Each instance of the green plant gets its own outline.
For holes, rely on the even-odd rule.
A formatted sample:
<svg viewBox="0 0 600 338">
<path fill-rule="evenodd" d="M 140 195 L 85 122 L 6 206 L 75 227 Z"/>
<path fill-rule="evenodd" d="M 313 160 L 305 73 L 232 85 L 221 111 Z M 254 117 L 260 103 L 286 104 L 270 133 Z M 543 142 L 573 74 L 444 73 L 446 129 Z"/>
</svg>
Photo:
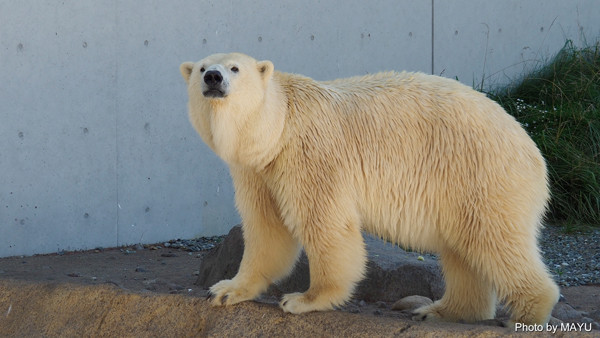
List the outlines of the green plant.
<svg viewBox="0 0 600 338">
<path fill-rule="evenodd" d="M 575 48 L 570 40 L 565 45 L 550 63 L 526 76 L 515 86 L 490 94 L 497 101 L 524 126 L 547 160 L 552 194 L 549 217 L 554 221 L 568 224 L 585 224 L 600 227 L 600 45 L 584 48 Z"/>
</svg>

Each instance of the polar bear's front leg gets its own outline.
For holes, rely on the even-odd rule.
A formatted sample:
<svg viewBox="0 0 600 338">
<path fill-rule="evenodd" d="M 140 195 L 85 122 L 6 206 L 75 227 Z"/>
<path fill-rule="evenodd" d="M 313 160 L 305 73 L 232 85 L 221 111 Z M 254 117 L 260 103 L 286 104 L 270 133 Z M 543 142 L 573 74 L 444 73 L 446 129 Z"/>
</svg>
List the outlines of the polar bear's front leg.
<svg viewBox="0 0 600 338">
<path fill-rule="evenodd" d="M 233 279 L 220 281 L 210 288 L 210 295 L 213 305 L 230 305 L 255 298 L 267 289 L 270 284 L 279 280 L 290 273 L 300 252 L 300 245 L 285 226 L 280 217 L 270 194 L 260 178 L 250 171 L 231 169 L 232 175 L 236 191 L 236 203 L 243 220 L 244 252 L 238 273 Z"/>
<path fill-rule="evenodd" d="M 305 231 L 304 247 L 309 260 L 310 278 L 310 287 L 305 293 L 293 293 L 284 295 L 280 303 L 281 308 L 286 312 L 297 314 L 306 312 L 330 310 L 335 306 L 343 305 L 351 296 L 357 283 L 363 278 L 366 264 L 366 252 L 364 242 L 357 223 L 350 223 L 346 222 L 329 227 L 317 227 L 317 233 L 310 234 L 310 228 Z"/>
<path fill-rule="evenodd" d="M 283 225 L 274 223 L 267 224 L 263 223 L 255 226 L 243 225 L 245 246 L 243 256 L 238 273 L 233 279 L 220 281 L 210 288 L 210 295 L 213 305 L 232 305 L 244 301 L 254 299 L 266 290 L 270 284 L 288 275 L 300 251 L 299 243 L 294 239 Z"/>
</svg>

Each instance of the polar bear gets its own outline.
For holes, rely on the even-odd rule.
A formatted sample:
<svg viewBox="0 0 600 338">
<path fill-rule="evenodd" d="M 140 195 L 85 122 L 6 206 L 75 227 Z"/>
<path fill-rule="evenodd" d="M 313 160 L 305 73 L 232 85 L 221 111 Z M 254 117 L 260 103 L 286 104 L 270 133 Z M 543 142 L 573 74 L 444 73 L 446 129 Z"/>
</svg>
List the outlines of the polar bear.
<svg viewBox="0 0 600 338">
<path fill-rule="evenodd" d="M 346 302 L 365 273 L 366 251 L 361 234 L 363 230 L 405 247 L 439 253 L 446 286 L 444 297 L 430 305 L 417 309 L 413 318 L 417 320 L 476 321 L 494 317 L 497 299 L 505 302 L 512 314 L 512 321 L 530 324 L 547 322 L 560 293 L 542 261 L 537 244 L 537 236 L 549 197 L 545 161 L 534 143 L 516 120 L 486 96 L 454 80 L 420 73 L 392 72 L 321 82 L 299 75 L 275 71 L 272 62 L 256 60 L 244 54 L 214 54 L 198 62 L 185 62 L 179 68 L 188 88 L 190 121 L 205 143 L 228 164 L 234 184 L 236 205 L 242 218 L 245 247 L 239 271 L 233 279 L 221 281 L 210 288 L 213 305 L 229 305 L 253 299 L 266 290 L 268 286 L 289 274 L 303 247 L 309 259 L 310 287 L 306 292 L 285 294 L 279 305 L 285 312 L 298 313 L 331 309 Z"/>
</svg>

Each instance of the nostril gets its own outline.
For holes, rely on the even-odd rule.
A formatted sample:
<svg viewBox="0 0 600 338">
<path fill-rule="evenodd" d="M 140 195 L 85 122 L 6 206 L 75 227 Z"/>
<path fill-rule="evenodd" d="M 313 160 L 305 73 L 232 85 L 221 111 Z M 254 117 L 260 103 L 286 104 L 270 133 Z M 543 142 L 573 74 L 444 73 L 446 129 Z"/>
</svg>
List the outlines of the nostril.
<svg viewBox="0 0 600 338">
<path fill-rule="evenodd" d="M 204 81 L 207 85 L 211 86 L 214 86 L 221 83 L 223 79 L 221 73 L 218 71 L 213 71 L 207 71 L 204 76 Z"/>
</svg>

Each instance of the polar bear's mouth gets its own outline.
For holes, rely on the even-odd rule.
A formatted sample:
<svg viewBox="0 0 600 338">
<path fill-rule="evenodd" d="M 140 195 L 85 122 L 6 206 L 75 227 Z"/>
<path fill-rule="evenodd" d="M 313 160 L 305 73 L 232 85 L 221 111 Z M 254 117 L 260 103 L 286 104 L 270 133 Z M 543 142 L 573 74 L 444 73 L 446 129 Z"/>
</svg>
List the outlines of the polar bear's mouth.
<svg viewBox="0 0 600 338">
<path fill-rule="evenodd" d="M 227 95 L 221 90 L 216 88 L 210 88 L 212 89 L 207 89 L 207 90 L 203 92 L 203 94 L 205 97 L 214 98 L 223 98 Z"/>
</svg>

